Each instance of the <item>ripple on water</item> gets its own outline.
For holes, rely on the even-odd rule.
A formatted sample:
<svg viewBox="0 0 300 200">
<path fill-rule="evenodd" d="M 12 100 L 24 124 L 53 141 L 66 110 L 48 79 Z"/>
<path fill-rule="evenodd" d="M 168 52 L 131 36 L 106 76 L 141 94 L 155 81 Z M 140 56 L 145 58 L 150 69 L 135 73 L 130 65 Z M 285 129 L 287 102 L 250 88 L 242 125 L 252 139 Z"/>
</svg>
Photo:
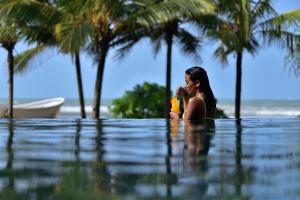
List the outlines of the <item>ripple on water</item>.
<svg viewBox="0 0 300 200">
<path fill-rule="evenodd" d="M 160 198 L 219 199 L 247 198 L 256 199 L 300 199 L 300 118 L 249 118 L 238 121 L 231 119 L 221 119 L 215 120 L 215 127 L 211 129 L 195 128 L 195 124 L 157 119 L 138 120 L 120 119 L 95 120 L 89 119 L 82 120 L 64 118 L 51 120 L 43 119 L 22 119 L 14 120 L 0 119 L 0 199 L 6 195 L 15 195 L 21 198 L 37 199 L 42 193 L 50 198 L 59 198 L 69 194 L 84 194 L 87 199 L 96 197 L 114 197 L 134 199 L 149 198 Z"/>
</svg>

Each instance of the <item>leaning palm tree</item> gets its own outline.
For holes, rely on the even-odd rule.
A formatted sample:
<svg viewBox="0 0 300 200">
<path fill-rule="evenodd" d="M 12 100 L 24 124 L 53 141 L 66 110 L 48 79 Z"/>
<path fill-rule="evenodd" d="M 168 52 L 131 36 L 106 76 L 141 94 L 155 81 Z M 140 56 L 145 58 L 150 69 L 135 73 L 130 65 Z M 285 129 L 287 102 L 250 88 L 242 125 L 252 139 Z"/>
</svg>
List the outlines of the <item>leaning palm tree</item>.
<svg viewBox="0 0 300 200">
<path fill-rule="evenodd" d="M 70 14 L 70 16 L 67 21 L 62 21 L 59 23 L 55 25 L 55 35 L 58 41 L 58 44 L 62 52 L 70 53 L 75 62 L 78 91 L 80 105 L 81 111 L 81 118 L 86 118 L 85 106 L 84 99 L 82 79 L 81 73 L 80 54 L 80 50 L 87 42 L 88 33 L 90 32 L 89 26 L 84 26 L 86 25 L 81 23 L 77 25 L 76 21 L 78 20 L 76 14 L 66 13 L 66 15 Z M 66 38 L 65 38 L 66 33 L 70 37 Z M 68 31 L 67 33 L 64 31 Z M 67 10 L 64 11 L 67 12 Z"/>
<path fill-rule="evenodd" d="M 209 36 L 218 41 L 220 41 L 220 45 L 215 52 L 215 56 L 221 59 L 222 62 L 226 63 L 228 54 L 234 54 L 236 57 L 236 80 L 235 103 L 235 118 L 240 118 L 241 93 L 242 77 L 242 64 L 243 56 L 246 51 L 253 55 L 256 53 L 260 44 L 259 37 L 263 36 L 264 39 L 272 39 L 271 34 L 275 30 L 271 29 L 264 29 L 263 24 L 267 21 L 276 17 L 277 13 L 271 5 L 272 0 L 247 1 L 249 0 L 227 0 L 229 1 L 218 0 L 219 7 L 218 14 L 214 21 L 215 22 L 213 27 L 209 32 Z"/>
</svg>

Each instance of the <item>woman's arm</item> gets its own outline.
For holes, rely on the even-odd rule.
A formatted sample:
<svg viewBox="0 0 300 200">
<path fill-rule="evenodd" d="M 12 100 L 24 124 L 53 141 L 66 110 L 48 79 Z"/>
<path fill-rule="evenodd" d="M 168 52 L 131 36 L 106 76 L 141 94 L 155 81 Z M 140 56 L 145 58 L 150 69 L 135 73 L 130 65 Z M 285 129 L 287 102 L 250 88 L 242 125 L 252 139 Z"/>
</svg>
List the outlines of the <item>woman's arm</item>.
<svg viewBox="0 0 300 200">
<path fill-rule="evenodd" d="M 184 108 L 184 112 L 187 108 L 187 107 L 189 99 L 188 93 L 187 93 L 185 88 L 181 87 L 178 87 L 176 90 L 176 95 L 178 96 L 182 96 Z"/>
</svg>

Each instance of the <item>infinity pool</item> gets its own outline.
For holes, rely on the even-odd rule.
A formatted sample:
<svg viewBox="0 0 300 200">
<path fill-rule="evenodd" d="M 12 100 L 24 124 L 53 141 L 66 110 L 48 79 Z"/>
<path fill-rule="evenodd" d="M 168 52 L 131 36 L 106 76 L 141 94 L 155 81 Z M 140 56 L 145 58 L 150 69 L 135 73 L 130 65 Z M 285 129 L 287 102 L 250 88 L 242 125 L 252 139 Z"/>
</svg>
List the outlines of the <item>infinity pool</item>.
<svg viewBox="0 0 300 200">
<path fill-rule="evenodd" d="M 119 120 L 115 119 L 101 120 L 79 120 L 67 119 L 45 120 L 38 119 L 32 120 L 0 120 L 0 199 L 131 199 L 284 199 L 300 199 L 300 118 L 249 118 L 240 120 L 228 119 L 193 123 L 160 119 L 140 120 Z"/>
</svg>

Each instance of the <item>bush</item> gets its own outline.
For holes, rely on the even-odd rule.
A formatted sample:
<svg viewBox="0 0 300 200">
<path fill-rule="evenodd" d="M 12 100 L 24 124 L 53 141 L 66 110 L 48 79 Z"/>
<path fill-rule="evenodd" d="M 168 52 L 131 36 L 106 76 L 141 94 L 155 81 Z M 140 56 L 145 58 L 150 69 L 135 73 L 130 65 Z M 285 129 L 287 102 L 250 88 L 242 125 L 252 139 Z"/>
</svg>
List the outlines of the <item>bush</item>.
<svg viewBox="0 0 300 200">
<path fill-rule="evenodd" d="M 216 108 L 216 115 L 215 113 L 216 117 L 214 118 L 228 118 L 228 117 L 222 109 Z"/>
<path fill-rule="evenodd" d="M 141 85 L 136 85 L 132 91 L 126 91 L 125 95 L 120 98 L 113 100 L 110 110 L 113 116 L 118 116 L 124 118 L 164 118 L 164 107 L 165 87 L 155 84 L 146 82 Z"/>
</svg>

